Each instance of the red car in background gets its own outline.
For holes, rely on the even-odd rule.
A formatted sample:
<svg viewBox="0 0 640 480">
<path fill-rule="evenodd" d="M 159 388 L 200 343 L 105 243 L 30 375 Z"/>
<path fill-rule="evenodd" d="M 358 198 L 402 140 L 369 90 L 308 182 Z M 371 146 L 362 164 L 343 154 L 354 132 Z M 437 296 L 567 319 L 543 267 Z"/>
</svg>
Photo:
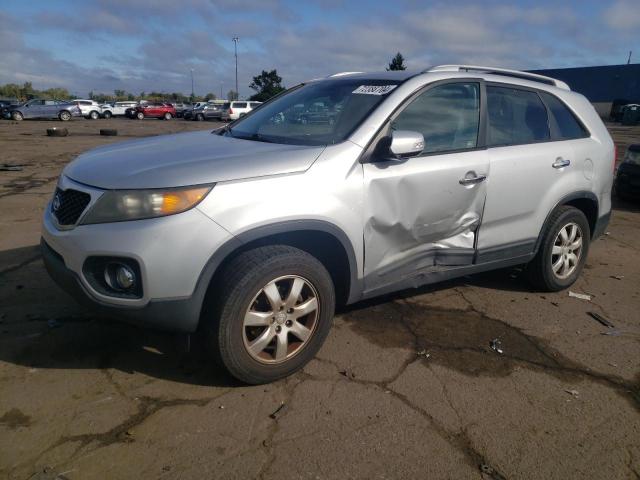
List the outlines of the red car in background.
<svg viewBox="0 0 640 480">
<path fill-rule="evenodd" d="M 130 110 L 129 116 L 132 118 L 136 118 L 141 120 L 145 118 L 156 118 L 168 120 L 176 116 L 176 111 L 173 105 L 167 103 L 155 102 L 151 102 L 137 106 Z"/>
</svg>

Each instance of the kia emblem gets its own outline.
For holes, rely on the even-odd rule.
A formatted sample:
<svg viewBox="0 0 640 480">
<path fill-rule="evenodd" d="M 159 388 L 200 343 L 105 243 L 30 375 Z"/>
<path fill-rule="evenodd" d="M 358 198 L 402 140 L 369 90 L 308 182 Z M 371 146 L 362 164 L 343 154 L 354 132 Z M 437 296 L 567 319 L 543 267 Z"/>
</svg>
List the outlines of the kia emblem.
<svg viewBox="0 0 640 480">
<path fill-rule="evenodd" d="M 54 212 L 56 212 L 60 209 L 61 205 L 61 201 L 60 196 L 59 194 L 56 194 L 53 199 L 52 204 L 52 208 Z"/>
</svg>

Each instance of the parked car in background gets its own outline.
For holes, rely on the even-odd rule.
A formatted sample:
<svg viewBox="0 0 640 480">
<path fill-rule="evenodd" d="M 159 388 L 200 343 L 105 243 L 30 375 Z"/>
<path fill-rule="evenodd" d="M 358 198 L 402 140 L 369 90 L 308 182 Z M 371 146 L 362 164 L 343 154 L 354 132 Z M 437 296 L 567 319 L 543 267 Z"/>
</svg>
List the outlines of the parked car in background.
<svg viewBox="0 0 640 480">
<path fill-rule="evenodd" d="M 297 118 L 297 122 L 304 124 L 312 123 L 333 125 L 337 114 L 336 110 L 332 108 L 329 108 L 322 103 L 319 103 L 312 105 L 307 109 L 300 113 Z"/>
<path fill-rule="evenodd" d="M 615 192 L 618 197 L 624 199 L 640 199 L 640 144 L 631 144 L 628 148 L 622 161 L 617 169 L 615 184 Z"/>
<path fill-rule="evenodd" d="M 53 119 L 57 118 L 62 121 L 68 121 L 74 116 L 79 117 L 83 115 L 76 102 L 51 99 L 33 99 L 21 104 L 6 107 L 4 113 L 5 118 L 9 118 L 18 121 L 25 119 Z"/>
<path fill-rule="evenodd" d="M 157 118 L 167 120 L 169 120 L 177 115 L 175 109 L 170 103 L 156 102 L 147 102 L 149 103 L 139 105 L 133 109 L 132 117 L 140 120 L 147 118 Z"/>
<path fill-rule="evenodd" d="M 184 112 L 192 109 L 193 107 L 194 106 L 190 103 L 174 103 L 173 105 L 176 111 L 176 115 L 178 118 L 182 118 L 184 114 Z"/>
<path fill-rule="evenodd" d="M 5 112 L 9 107 L 19 105 L 20 103 L 17 99 L 13 98 L 14 99 L 8 98 L 4 98 L 0 99 L 0 118 L 5 118 Z"/>
<path fill-rule="evenodd" d="M 99 103 L 95 101 L 91 100 L 81 99 L 75 99 L 71 102 L 76 102 L 82 113 L 85 118 L 95 120 L 101 117 L 101 107 Z"/>
<path fill-rule="evenodd" d="M 113 116 L 124 116 L 128 108 L 135 108 L 139 103 L 135 101 L 122 101 L 109 104 L 105 104 L 101 106 L 101 113 L 102 117 L 107 119 Z"/>
<path fill-rule="evenodd" d="M 224 104 L 218 104 L 208 103 L 198 108 L 194 109 L 190 112 L 189 119 L 197 121 L 210 120 L 221 120 L 225 108 Z"/>
<path fill-rule="evenodd" d="M 525 273 L 536 290 L 557 292 L 573 285 L 583 270 L 591 243 L 605 231 L 610 218 L 615 144 L 591 103 L 560 80 L 520 71 L 465 65 L 442 65 L 417 74 L 405 71 L 341 74 L 309 82 L 281 95 L 226 128 L 135 140 L 86 152 L 65 166 L 43 220 L 42 257 L 49 273 L 64 288 L 103 311 L 140 325 L 199 334 L 233 376 L 252 385 L 273 381 L 298 371 L 314 357 L 329 334 L 336 304 L 349 304 L 392 292 L 495 269 L 527 264 Z M 320 102 L 331 108 L 342 105 L 334 124 L 288 122 L 290 110 Z"/>
<path fill-rule="evenodd" d="M 233 101 L 223 105 L 228 105 L 222 115 L 222 120 L 227 121 L 233 121 L 238 119 L 244 116 L 255 108 L 256 108 L 263 102 L 237 101 Z"/>
</svg>

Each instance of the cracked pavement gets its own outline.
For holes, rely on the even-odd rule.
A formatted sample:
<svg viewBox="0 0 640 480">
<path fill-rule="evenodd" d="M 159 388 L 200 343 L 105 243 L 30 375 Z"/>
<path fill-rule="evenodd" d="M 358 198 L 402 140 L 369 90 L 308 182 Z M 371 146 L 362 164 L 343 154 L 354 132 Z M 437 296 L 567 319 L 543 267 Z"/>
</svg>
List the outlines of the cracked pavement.
<svg viewBox="0 0 640 480">
<path fill-rule="evenodd" d="M 533 293 L 517 268 L 473 276 L 356 305 L 337 313 L 332 331 L 318 356 L 297 375 L 267 386 L 242 386 L 228 377 L 198 351 L 186 352 L 184 337 L 146 331 L 100 318 L 79 306 L 48 279 L 38 252 L 40 216 L 64 164 L 86 148 L 124 139 L 96 135 L 99 128 L 115 128 L 131 137 L 214 127 L 211 123 L 110 120 L 94 121 L 70 121 L 68 138 L 47 138 L 43 131 L 58 122 L 0 122 L 3 163 L 24 165 L 23 170 L 0 173 L 0 478 L 16 479 L 241 478 L 418 478 L 495 479 L 640 478 L 640 204 L 616 203 L 608 235 L 593 243 L 585 270 L 571 291 L 592 295 L 592 302 L 569 297 L 567 292 Z M 640 127 L 613 126 L 611 130 L 620 149 L 640 137 Z M 614 323 L 616 333 L 590 318 L 590 310 Z M 503 354 L 490 349 L 491 340 L 500 339 Z"/>
</svg>

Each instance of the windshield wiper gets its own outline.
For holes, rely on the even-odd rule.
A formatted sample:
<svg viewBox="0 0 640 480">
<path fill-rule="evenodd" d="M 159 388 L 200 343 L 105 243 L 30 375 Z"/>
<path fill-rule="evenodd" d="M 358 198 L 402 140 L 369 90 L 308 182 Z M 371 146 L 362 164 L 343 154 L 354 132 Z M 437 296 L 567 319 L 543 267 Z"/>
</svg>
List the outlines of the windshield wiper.
<svg viewBox="0 0 640 480">
<path fill-rule="evenodd" d="M 253 133 L 255 134 L 247 135 L 235 135 L 231 134 L 232 138 L 235 138 L 239 139 L 257 141 L 267 143 L 274 143 L 274 142 L 257 133 Z"/>
</svg>

